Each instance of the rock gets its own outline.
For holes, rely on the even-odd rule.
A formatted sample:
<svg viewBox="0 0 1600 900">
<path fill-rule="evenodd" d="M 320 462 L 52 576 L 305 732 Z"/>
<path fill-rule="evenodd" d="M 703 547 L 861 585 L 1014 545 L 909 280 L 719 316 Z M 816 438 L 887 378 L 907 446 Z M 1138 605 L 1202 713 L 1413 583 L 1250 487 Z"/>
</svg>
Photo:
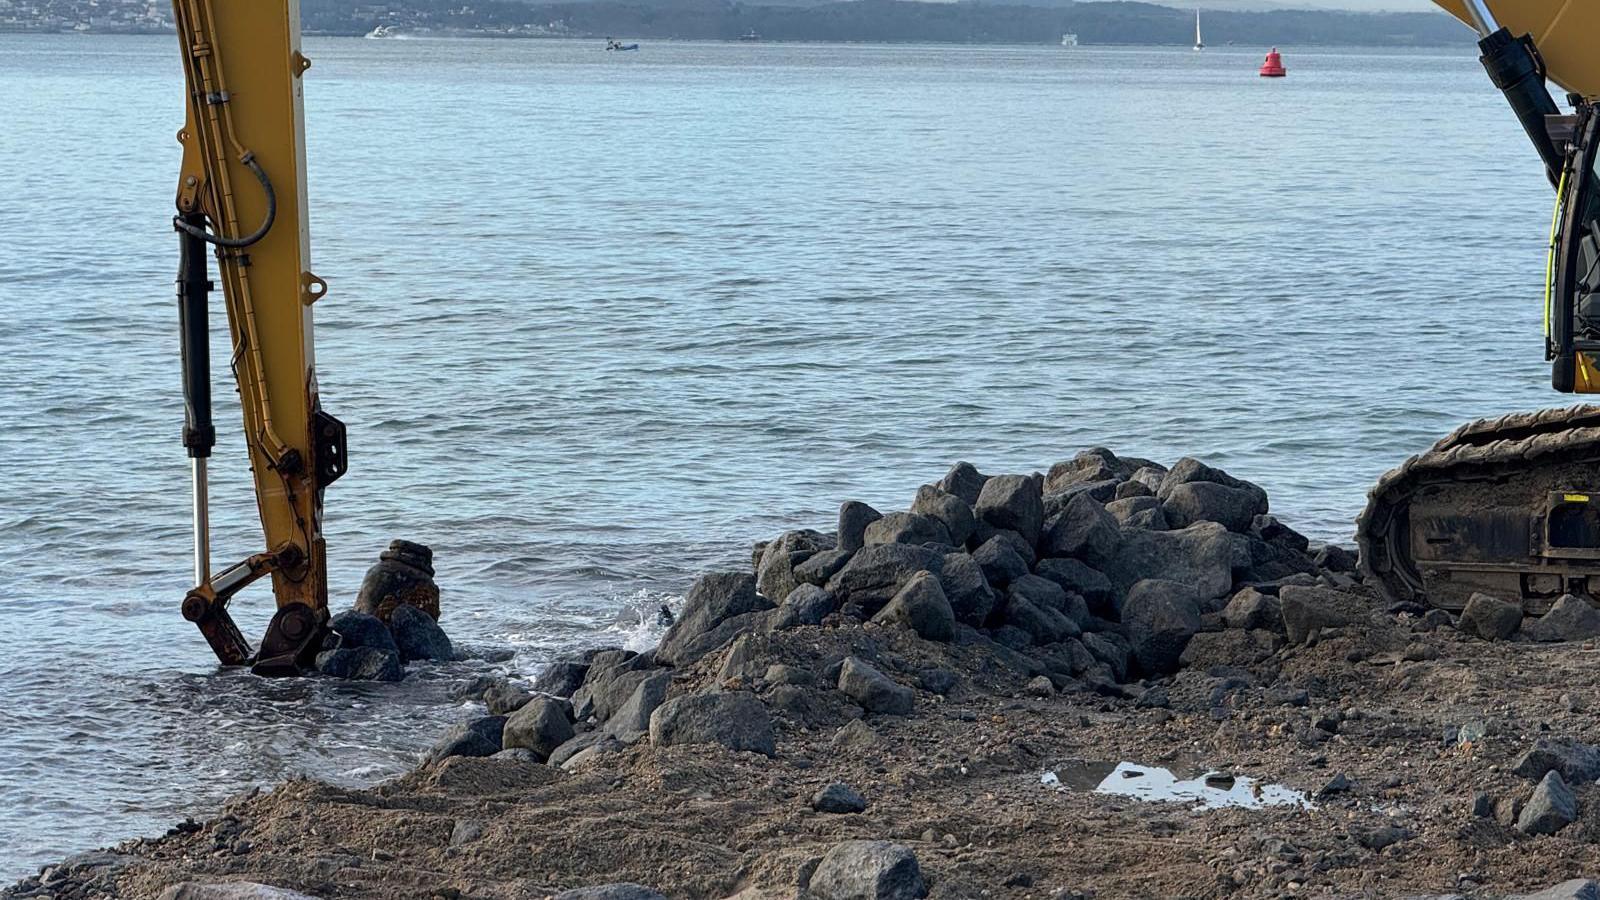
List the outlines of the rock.
<svg viewBox="0 0 1600 900">
<path fill-rule="evenodd" d="M 1019 475 L 993 476 L 985 483 L 974 506 L 977 518 L 995 528 L 1016 531 L 1031 545 L 1038 545 L 1043 525 L 1043 503 L 1040 483 L 1033 478 Z"/>
<path fill-rule="evenodd" d="M 1196 598 L 1198 594 L 1186 584 L 1147 578 L 1131 586 L 1123 606 L 1123 621 L 1127 629 L 1134 657 L 1142 671 L 1151 674 L 1163 674 L 1176 671 L 1183 651 L 1201 626 Z"/>
<path fill-rule="evenodd" d="M 553 750 L 544 761 L 549 766 L 561 766 L 581 752 L 606 740 L 616 740 L 604 730 L 595 730 L 578 734 Z M 534 762 L 540 762 L 538 755 L 526 748 L 514 748 L 503 753 L 529 754 Z"/>
<path fill-rule="evenodd" d="M 917 571 L 926 570 L 937 574 L 942 568 L 943 556 L 936 551 L 919 546 L 900 544 L 880 544 L 863 548 L 855 553 L 847 564 L 828 581 L 827 588 L 841 605 L 848 603 L 860 606 L 869 614 L 878 611 Z"/>
<path fill-rule="evenodd" d="M 459 847 L 477 840 L 482 837 L 485 830 L 483 822 L 479 820 L 469 819 L 459 819 L 454 822 L 449 840 L 449 847 Z"/>
<path fill-rule="evenodd" d="M 725 692 L 721 693 L 683 695 L 667 701 L 654 711 L 650 719 L 649 735 L 652 743 L 658 746 L 694 744 L 718 744 L 731 750 L 755 752 L 771 757 L 776 753 L 773 726 L 766 706 L 752 694 L 745 692 Z"/>
<path fill-rule="evenodd" d="M 851 814 L 863 812 L 867 805 L 866 800 L 856 791 L 846 784 L 835 782 L 819 790 L 811 799 L 811 807 L 818 812 L 838 814 Z"/>
<path fill-rule="evenodd" d="M 502 751 L 502 738 L 506 717 L 497 715 L 475 719 L 470 722 L 455 726 L 445 733 L 424 756 L 424 764 L 434 763 L 453 756 L 476 757 L 488 757 Z"/>
<path fill-rule="evenodd" d="M 1005 612 L 1005 623 L 1027 635 L 1029 643 L 1048 644 L 1078 636 L 1082 631 L 1070 618 L 1055 609 L 1035 603 L 1027 593 L 1018 591 L 1015 585 L 1007 600 Z"/>
<path fill-rule="evenodd" d="M 1522 613 L 1520 604 L 1503 600 L 1481 593 L 1474 593 L 1469 598 L 1461 613 L 1457 628 L 1464 633 L 1472 634 L 1489 641 L 1508 639 L 1521 625 Z"/>
<path fill-rule="evenodd" d="M 1080 641 L 1093 656 L 1106 665 L 1113 677 L 1119 682 L 1127 680 L 1132 666 L 1132 656 L 1131 649 L 1121 637 L 1111 634 L 1087 632 L 1080 637 Z"/>
<path fill-rule="evenodd" d="M 922 669 L 918 674 L 918 681 L 921 688 L 931 693 L 943 696 L 948 695 L 955 687 L 959 681 L 959 677 L 953 672 L 947 669 L 936 668 Z"/>
<path fill-rule="evenodd" d="M 835 845 L 824 856 L 810 879 L 808 891 L 817 900 L 915 900 L 926 896 L 927 891 L 916 857 L 907 847 L 885 841 L 852 840 Z"/>
<path fill-rule="evenodd" d="M 957 622 L 980 627 L 987 619 L 995 606 L 996 598 L 980 566 L 972 556 L 964 552 L 953 552 L 943 556 L 937 573 L 939 582 Z"/>
<path fill-rule="evenodd" d="M 292 890 L 258 883 L 233 881 L 229 882 L 184 882 L 167 887 L 159 896 L 157 900 L 318 900 L 317 897 Z"/>
<path fill-rule="evenodd" d="M 970 503 L 933 485 L 924 485 L 919 490 L 910 511 L 939 522 L 944 528 L 952 545 L 959 547 L 965 546 L 973 532 L 976 520 Z"/>
<path fill-rule="evenodd" d="M 1327 798 L 1347 793 L 1353 788 L 1353 783 L 1343 772 L 1337 773 L 1316 792 L 1317 798 Z"/>
<path fill-rule="evenodd" d="M 615 883 L 603 885 L 573 889 L 555 895 L 553 900 L 668 900 L 663 894 L 644 886 L 632 883 Z"/>
<path fill-rule="evenodd" d="M 395 653 L 371 647 L 360 647 L 352 649 L 344 648 L 318 653 L 315 660 L 317 669 L 323 675 L 351 680 L 397 682 L 405 678 L 400 657 Z"/>
<path fill-rule="evenodd" d="M 847 563 L 854 551 L 840 550 L 825 550 L 820 551 L 793 568 L 794 577 L 801 584 L 822 586 Z"/>
<path fill-rule="evenodd" d="M 1126 499 L 1132 497 L 1154 497 L 1155 491 L 1144 483 L 1131 480 L 1118 483 L 1111 499 Z"/>
<path fill-rule="evenodd" d="M 802 626 L 820 625 L 826 617 L 835 611 L 837 605 L 831 592 L 812 584 L 807 583 L 800 585 L 785 598 L 773 623 L 773 629 L 778 630 Z"/>
<path fill-rule="evenodd" d="M 686 666 L 721 646 L 709 646 L 708 639 L 719 626 L 736 617 L 773 609 L 773 603 L 757 594 L 755 578 L 747 573 L 722 572 L 704 575 L 697 579 L 688 593 L 682 613 L 663 637 L 654 656 L 659 663 L 675 666 Z"/>
<path fill-rule="evenodd" d="M 849 552 L 860 550 L 864 544 L 865 529 L 872 523 L 881 518 L 881 513 L 865 503 L 857 501 L 846 501 L 840 506 L 837 528 L 837 549 Z"/>
<path fill-rule="evenodd" d="M 801 583 L 794 569 L 819 552 L 834 549 L 834 538 L 812 530 L 787 531 L 764 547 L 757 568 L 757 590 L 760 595 L 774 602 L 782 600 Z"/>
<path fill-rule="evenodd" d="M 515 684 L 502 679 L 484 691 L 482 698 L 490 714 L 497 716 L 505 716 L 519 709 L 532 699 L 533 695 Z"/>
<path fill-rule="evenodd" d="M 1507 900 L 1600 900 L 1600 882 L 1581 878 L 1569 880 L 1533 894 L 1515 895 L 1509 896 Z"/>
<path fill-rule="evenodd" d="M 1151 464 L 1138 469 L 1131 474 L 1128 480 L 1142 484 L 1153 493 L 1159 490 L 1167 473 L 1166 469 L 1158 465 Z"/>
<path fill-rule="evenodd" d="M 1041 675 L 1033 678 L 1026 686 L 1027 693 L 1039 697 L 1053 697 L 1056 692 L 1053 683 L 1048 676 Z"/>
<path fill-rule="evenodd" d="M 1360 827 L 1352 829 L 1352 833 L 1359 844 L 1369 850 L 1376 852 L 1397 843 L 1410 839 L 1413 835 L 1408 829 L 1393 825 L 1381 825 L 1370 827 Z"/>
<path fill-rule="evenodd" d="M 582 662 L 558 660 L 550 664 L 537 676 L 532 686 L 532 691 L 569 699 L 577 689 L 582 686 L 590 667 L 588 663 Z"/>
<path fill-rule="evenodd" d="M 1412 628 L 1414 632 L 1423 633 L 1432 632 L 1442 627 L 1454 627 L 1454 619 L 1449 612 L 1441 609 L 1430 609 L 1419 618 Z"/>
<path fill-rule="evenodd" d="M 1600 780 L 1600 747 L 1568 739 L 1541 739 L 1514 761 L 1512 772 L 1517 775 L 1530 780 L 1542 779 L 1549 771 L 1560 772 L 1564 781 L 1576 784 L 1585 784 Z"/>
<path fill-rule="evenodd" d="M 1222 620 L 1229 628 L 1242 629 L 1258 629 L 1272 631 L 1281 634 L 1285 632 L 1285 623 L 1282 610 L 1282 603 L 1279 598 L 1248 587 L 1236 592 L 1222 611 Z"/>
<path fill-rule="evenodd" d="M 1356 601 L 1349 595 L 1322 588 L 1285 586 L 1280 589 L 1279 596 L 1286 637 L 1291 644 L 1303 644 L 1321 629 L 1343 627 L 1354 622 L 1351 606 Z"/>
<path fill-rule="evenodd" d="M 1042 559 L 1036 565 L 1036 575 L 1054 582 L 1066 592 L 1082 597 L 1090 611 L 1097 615 L 1105 616 L 1113 613 L 1112 601 L 1112 589 L 1110 581 L 1104 574 L 1078 559 Z"/>
<path fill-rule="evenodd" d="M 643 739 L 648 735 L 651 715 L 665 700 L 672 679 L 669 673 L 664 672 L 643 678 L 628 699 L 616 713 L 606 720 L 605 731 L 623 743 L 631 744 Z"/>
<path fill-rule="evenodd" d="M 453 659 L 455 654 L 450 640 L 434 618 L 422 610 L 408 604 L 401 604 L 395 607 L 388 620 L 388 626 L 398 650 L 401 662 L 409 662 L 421 660 L 446 661 Z"/>
<path fill-rule="evenodd" d="M 1248 668 L 1270 659 L 1284 644 L 1283 638 L 1271 631 L 1230 629 L 1225 631 L 1196 633 L 1190 640 L 1180 656 L 1181 666 L 1205 670 L 1220 666 L 1238 668 Z"/>
<path fill-rule="evenodd" d="M 1216 522 L 1233 532 L 1244 533 L 1249 531 L 1256 514 L 1266 511 L 1258 508 L 1258 503 L 1264 503 L 1264 496 L 1242 488 L 1235 488 L 1207 481 L 1195 481 L 1176 485 L 1161 498 L 1163 515 L 1172 528 L 1182 528 L 1200 521 Z"/>
<path fill-rule="evenodd" d="M 1169 524 L 1162 510 L 1162 502 L 1153 496 L 1115 499 L 1105 505 L 1106 511 L 1123 527 L 1160 531 L 1169 530 Z"/>
<path fill-rule="evenodd" d="M 1541 642 L 1580 641 L 1600 637 L 1600 610 L 1578 597 L 1569 594 L 1561 596 L 1546 614 L 1522 627 L 1523 634 L 1532 640 Z"/>
<path fill-rule="evenodd" d="M 898 684 L 864 661 L 852 656 L 843 661 L 838 680 L 838 689 L 868 712 L 895 715 L 908 715 L 914 710 L 915 696 L 911 689 Z"/>
<path fill-rule="evenodd" d="M 1318 569 L 1336 572 L 1353 573 L 1357 571 L 1358 565 L 1358 555 L 1343 547 L 1331 544 L 1323 547 L 1314 555 L 1313 562 Z"/>
<path fill-rule="evenodd" d="M 1044 497 L 1044 510 L 1046 522 L 1063 511 L 1077 496 L 1086 496 L 1102 504 L 1107 503 L 1115 499 L 1119 482 L 1113 479 L 1073 484 L 1058 492 L 1047 492 Z"/>
<path fill-rule="evenodd" d="M 902 625 L 909 628 L 923 638 L 934 641 L 949 642 L 954 637 L 955 617 L 937 577 L 925 570 L 915 574 L 879 613 L 872 618 L 874 622 L 889 625 Z"/>
<path fill-rule="evenodd" d="M 1085 494 L 1074 497 L 1062 512 L 1050 521 L 1043 545 L 1043 554 L 1054 557 L 1069 557 L 1080 558 L 1092 565 L 1100 565 L 1112 558 L 1121 542 L 1120 528 L 1116 520 L 1099 502 Z"/>
<path fill-rule="evenodd" d="M 1010 545 L 1005 539 L 997 536 L 988 539 L 971 554 L 972 558 L 980 567 L 987 582 L 996 589 L 1003 590 L 1016 578 L 1029 573 L 1029 565 Z"/>
<path fill-rule="evenodd" d="M 1267 495 L 1263 489 L 1251 483 L 1234 477 L 1219 469 L 1212 468 L 1192 458 L 1186 457 L 1174 464 L 1162 480 L 1161 486 L 1157 490 L 1157 495 L 1164 503 L 1183 485 L 1199 482 L 1211 483 L 1245 491 L 1254 498 L 1255 506 L 1254 512 L 1264 514 L 1269 512 Z M 1244 528 L 1238 530 L 1247 530 L 1249 526 L 1247 519 Z"/>
<path fill-rule="evenodd" d="M 960 498 L 970 506 L 975 505 L 984 485 L 989 477 L 982 474 L 971 464 L 966 462 L 957 462 L 934 487 Z"/>
<path fill-rule="evenodd" d="M 620 752 L 628 746 L 610 735 L 602 733 L 598 739 L 573 753 L 559 764 L 563 771 L 576 771 L 605 756 Z"/>
<path fill-rule="evenodd" d="M 815 679 L 811 672 L 805 669 L 783 664 L 774 663 L 768 666 L 763 676 L 763 680 L 770 685 L 790 685 L 807 686 L 814 683 Z"/>
<path fill-rule="evenodd" d="M 1044 490 L 1048 493 L 1059 493 L 1079 484 L 1107 481 L 1117 482 L 1126 477 L 1125 469 L 1111 452 L 1104 448 L 1092 448 L 1079 453 L 1070 461 L 1059 462 L 1051 466 L 1044 480 Z"/>
<path fill-rule="evenodd" d="M 865 530 L 864 541 L 866 546 L 882 544 L 907 544 L 911 545 L 934 544 L 951 544 L 950 535 L 938 520 L 925 516 L 907 512 L 891 512 L 868 525 Z"/>
<path fill-rule="evenodd" d="M 551 699 L 541 697 L 535 699 L 505 719 L 502 746 L 508 748 L 525 748 L 546 759 L 557 748 L 576 735 L 560 703 Z"/>
<path fill-rule="evenodd" d="M 1209 598 L 1222 596 L 1232 588 L 1234 564 L 1248 565 L 1248 554 L 1239 536 L 1231 534 L 1221 524 L 1206 522 L 1173 531 L 1149 531 L 1123 527 L 1121 543 L 1114 558 L 1100 568 L 1111 582 L 1114 597 L 1122 597 L 1134 583 L 1143 579 L 1159 579 L 1189 585 L 1198 596 Z"/>
<path fill-rule="evenodd" d="M 1525 834 L 1555 834 L 1577 819 L 1577 799 L 1565 783 L 1559 772 L 1552 770 L 1544 776 L 1525 805 L 1515 827 Z"/>
<path fill-rule="evenodd" d="M 376 616 L 353 610 L 332 617 L 328 625 L 340 638 L 339 648 L 350 649 L 369 647 L 399 655 L 400 651 L 388 627 Z"/>
<path fill-rule="evenodd" d="M 830 747 L 836 750 L 845 749 L 863 749 L 875 745 L 879 740 L 877 732 L 860 719 L 853 719 L 840 728 L 830 740 Z"/>
<path fill-rule="evenodd" d="M 532 751 L 525 748 L 513 748 L 501 750 L 491 755 L 491 759 L 530 764 L 540 764 L 539 757 Z"/>
</svg>

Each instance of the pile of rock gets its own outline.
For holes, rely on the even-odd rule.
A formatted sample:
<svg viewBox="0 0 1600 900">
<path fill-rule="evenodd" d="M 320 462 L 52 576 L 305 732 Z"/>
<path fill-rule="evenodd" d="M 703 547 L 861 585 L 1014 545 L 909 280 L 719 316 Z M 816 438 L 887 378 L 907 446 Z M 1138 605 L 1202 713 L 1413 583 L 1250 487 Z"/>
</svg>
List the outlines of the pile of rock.
<svg viewBox="0 0 1600 900">
<path fill-rule="evenodd" d="M 315 660 L 319 674 L 347 679 L 396 682 L 404 678 L 404 665 L 416 661 L 449 661 L 456 657 L 451 641 L 432 615 L 412 605 L 401 604 L 392 608 L 387 622 L 367 612 L 350 610 L 333 617 L 329 623 L 331 631 Z"/>
<path fill-rule="evenodd" d="M 504 754 L 569 768 L 644 739 L 658 745 L 711 743 L 772 756 L 776 749 L 772 709 L 799 721 L 913 713 L 918 693 L 947 694 L 959 678 L 938 656 L 966 649 L 1000 659 L 1036 692 L 1080 690 L 1123 696 L 1127 682 L 1166 675 L 1185 665 L 1209 666 L 1270 655 L 1283 646 L 1350 623 L 1365 611 L 1365 599 L 1343 592 L 1358 585 L 1354 555 L 1336 546 L 1318 547 L 1270 515 L 1264 490 L 1190 458 L 1170 468 L 1093 448 L 1043 474 L 985 476 L 965 462 L 918 491 L 909 511 L 881 512 L 857 501 L 843 503 L 835 531 L 795 530 L 754 546 L 751 571 L 709 573 L 694 582 L 680 615 L 655 649 L 641 654 L 609 647 L 557 660 L 527 690 L 501 679 L 483 679 L 468 692 L 488 705 L 489 716 L 460 727 L 432 750 L 431 757 Z M 770 640 L 797 629 L 818 629 L 841 646 L 812 666 L 786 665 Z M 930 662 L 911 674 L 880 660 L 870 639 L 853 643 L 864 627 L 920 641 Z"/>
</svg>

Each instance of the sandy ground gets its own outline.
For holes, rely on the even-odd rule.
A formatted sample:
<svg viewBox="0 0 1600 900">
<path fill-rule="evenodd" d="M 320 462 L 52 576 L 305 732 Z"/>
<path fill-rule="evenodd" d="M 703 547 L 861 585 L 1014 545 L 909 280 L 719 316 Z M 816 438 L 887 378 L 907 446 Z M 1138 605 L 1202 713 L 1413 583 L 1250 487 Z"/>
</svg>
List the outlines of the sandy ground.
<svg viewBox="0 0 1600 900">
<path fill-rule="evenodd" d="M 1600 790 L 1578 784 L 1579 819 L 1555 836 L 1525 837 L 1511 825 L 1534 784 L 1511 773 L 1512 761 L 1541 736 L 1600 742 L 1600 724 L 1585 707 L 1595 701 L 1600 655 L 1591 644 L 1488 643 L 1450 629 L 1413 634 L 1414 619 L 1373 610 L 1369 620 L 1249 665 L 1194 667 L 1111 698 L 1085 690 L 1036 697 L 1024 675 L 981 647 L 932 644 L 902 629 L 865 625 L 801 628 L 770 636 L 761 652 L 768 660 L 817 670 L 846 651 L 871 659 L 893 676 L 938 664 L 961 676 L 947 698 L 920 690 L 911 716 L 872 715 L 840 733 L 856 711 L 821 692 L 800 713 L 779 711 L 776 758 L 704 746 L 655 748 L 645 741 L 572 771 L 508 759 L 451 758 L 371 790 L 348 790 L 301 780 L 231 802 L 219 818 L 48 871 L 7 891 L 5 897 L 153 897 L 177 881 L 243 880 L 278 885 L 326 898 L 536 898 L 583 885 L 631 880 L 675 898 L 797 897 L 817 858 L 842 839 L 888 839 L 912 848 L 936 898 L 1396 896 L 1449 894 L 1497 898 L 1600 872 Z M 1091 790 L 1108 769 L 1071 761 L 1166 766 L 1184 777 L 1204 768 L 1303 790 L 1314 807 L 1196 809 L 1193 802 L 1148 802 Z M 865 813 L 843 815 L 812 811 L 811 794 L 836 780 L 858 789 L 869 801 Z M 672 693 L 712 689 L 724 654 L 716 653 L 675 675 Z M 1171 708 L 1141 705 L 1133 695 L 1164 686 Z M 1319 790 L 1342 773 L 1350 789 L 1318 797 Z M 1040 783 L 1046 771 L 1060 771 L 1066 788 Z"/>
</svg>

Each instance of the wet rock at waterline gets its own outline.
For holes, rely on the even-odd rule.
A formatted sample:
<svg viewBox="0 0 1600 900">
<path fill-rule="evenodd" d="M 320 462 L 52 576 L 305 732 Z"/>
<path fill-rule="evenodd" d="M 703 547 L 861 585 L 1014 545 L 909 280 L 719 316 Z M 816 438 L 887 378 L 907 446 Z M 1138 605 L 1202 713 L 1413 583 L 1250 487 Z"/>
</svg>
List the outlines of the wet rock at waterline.
<svg viewBox="0 0 1600 900">
<path fill-rule="evenodd" d="M 380 555 L 379 561 L 366 573 L 354 605 L 356 611 L 372 615 L 389 623 L 393 610 L 402 605 L 409 605 L 422 610 L 435 620 L 440 616 L 440 590 L 434 581 L 433 556 L 431 548 L 418 543 L 396 539 Z"/>
</svg>

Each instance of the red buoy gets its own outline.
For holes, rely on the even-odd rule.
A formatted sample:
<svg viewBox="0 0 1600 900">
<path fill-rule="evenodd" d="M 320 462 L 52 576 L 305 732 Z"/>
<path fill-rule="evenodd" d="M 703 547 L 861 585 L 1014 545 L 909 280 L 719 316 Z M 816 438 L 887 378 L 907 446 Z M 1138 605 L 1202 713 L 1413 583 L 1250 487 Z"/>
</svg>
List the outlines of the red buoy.
<svg viewBox="0 0 1600 900">
<path fill-rule="evenodd" d="M 1263 77 L 1286 77 L 1286 70 L 1282 63 L 1280 54 L 1277 48 L 1273 48 L 1266 56 L 1265 60 L 1259 71 L 1259 75 Z"/>
</svg>

